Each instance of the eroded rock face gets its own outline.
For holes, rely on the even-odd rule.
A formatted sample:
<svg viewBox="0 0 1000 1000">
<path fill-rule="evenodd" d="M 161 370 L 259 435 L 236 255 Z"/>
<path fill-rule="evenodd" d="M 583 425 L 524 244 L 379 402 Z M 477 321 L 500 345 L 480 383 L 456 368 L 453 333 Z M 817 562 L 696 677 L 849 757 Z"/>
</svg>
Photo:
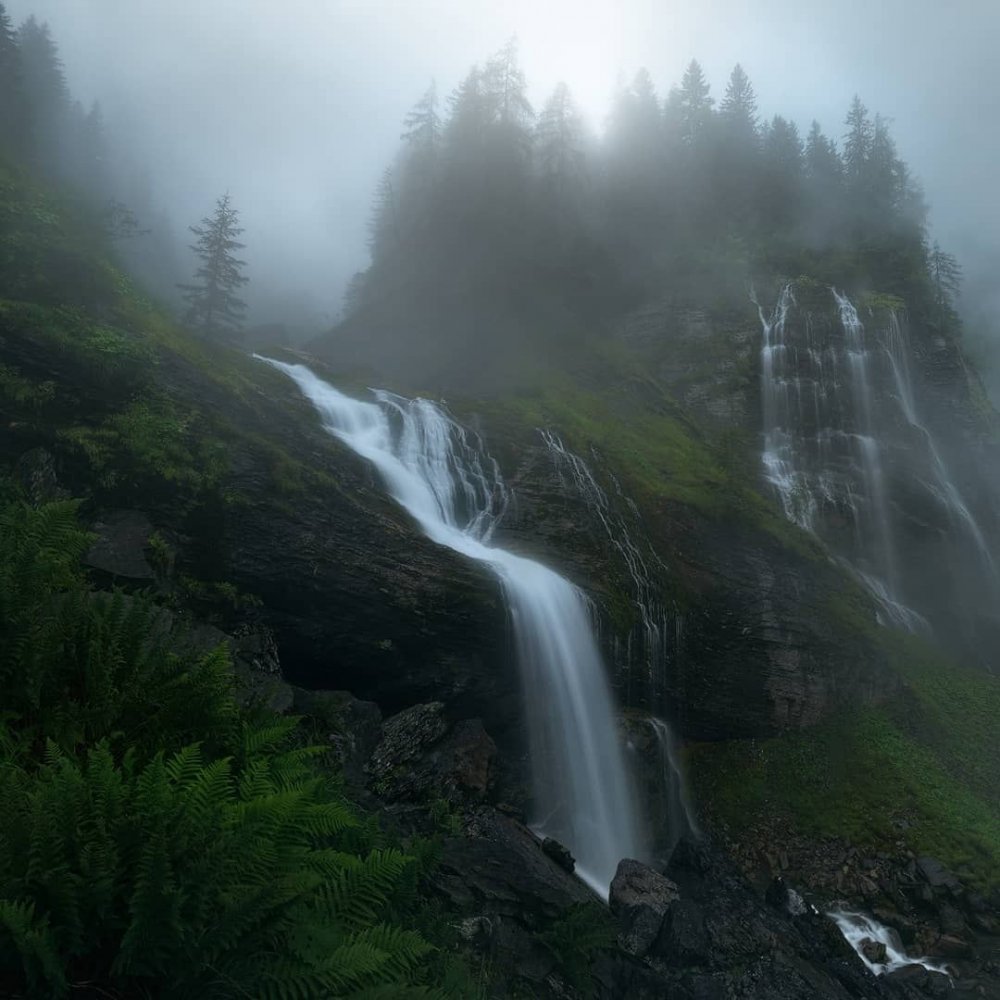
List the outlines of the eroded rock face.
<svg viewBox="0 0 1000 1000">
<path fill-rule="evenodd" d="M 638 519 L 618 495 L 601 456 L 592 454 L 583 457 L 613 505 L 618 504 L 634 542 L 645 560 L 660 607 L 656 610 L 660 644 L 654 669 L 638 646 L 642 638 L 633 625 L 623 632 L 610 614 L 604 620 L 601 634 L 621 704 L 658 713 L 667 705 L 683 739 L 741 738 L 814 725 L 847 705 L 877 704 L 892 696 L 899 687 L 880 649 L 833 613 L 838 606 L 855 601 L 874 626 L 875 608 L 850 580 L 817 549 L 798 551 L 748 524 L 709 518 L 694 508 L 663 500 Z M 504 542 L 532 552 L 589 591 L 604 612 L 632 599 L 631 579 L 620 552 L 609 539 L 601 515 L 540 441 L 524 442 L 511 483 L 517 503 L 500 528 Z M 685 595 L 683 611 L 670 595 L 678 591 Z"/>
<path fill-rule="evenodd" d="M 382 798 L 389 801 L 427 802 L 443 800 L 453 804 L 481 801 L 493 785 L 495 773 L 496 746 L 479 719 L 461 720 L 452 727 L 445 718 L 443 705 L 439 702 L 414 706 L 385 721 L 381 730 L 381 742 L 376 746 L 366 767 L 372 789 Z"/>
</svg>

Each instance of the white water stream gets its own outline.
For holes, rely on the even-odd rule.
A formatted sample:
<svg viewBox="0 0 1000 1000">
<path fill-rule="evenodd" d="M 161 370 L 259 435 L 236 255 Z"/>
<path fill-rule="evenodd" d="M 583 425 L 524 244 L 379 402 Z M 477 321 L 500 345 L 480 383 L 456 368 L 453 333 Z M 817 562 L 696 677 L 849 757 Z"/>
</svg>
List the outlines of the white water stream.
<svg viewBox="0 0 1000 1000">
<path fill-rule="evenodd" d="M 926 957 L 912 957 L 907 954 L 897 933 L 868 916 L 847 910 L 834 910 L 827 915 L 834 920 L 845 937 L 870 971 L 876 975 L 882 975 L 908 966 L 919 965 L 928 970 L 950 975 L 949 971 L 944 965 L 937 963 Z M 881 963 L 872 961 L 865 953 L 864 947 L 867 940 L 885 946 L 885 961 Z"/>
<path fill-rule="evenodd" d="M 576 856 L 578 874 L 605 898 L 619 860 L 644 856 L 629 775 L 618 739 L 613 701 L 583 593 L 549 568 L 489 543 L 508 497 L 498 466 L 439 405 L 424 399 L 409 399 L 374 390 L 374 403 L 352 399 L 318 378 L 308 368 L 261 358 L 289 376 L 316 408 L 326 429 L 377 468 L 390 495 L 412 515 L 430 539 L 488 567 L 500 581 L 509 606 L 525 697 L 536 808 L 546 816 L 535 824 L 536 832 L 557 838 Z"/>
<path fill-rule="evenodd" d="M 761 377 L 764 441 L 762 457 L 766 478 L 774 486 L 786 516 L 806 530 L 821 534 L 828 523 L 852 526 L 854 538 L 842 534 L 834 547 L 842 561 L 877 600 L 883 622 L 917 633 L 930 630 L 927 621 L 907 604 L 905 581 L 899 569 L 890 490 L 888 444 L 893 429 L 902 420 L 920 446 L 916 451 L 921 463 L 916 472 L 924 489 L 938 502 L 976 555 L 990 586 L 998 588 L 998 574 L 983 534 L 950 474 L 933 437 L 919 416 L 909 365 L 909 349 L 904 328 L 895 312 L 890 312 L 887 328 L 873 334 L 865 329 L 851 300 L 831 288 L 843 338 L 817 337 L 809 314 L 797 314 L 793 327 L 788 318 L 796 304 L 791 284 L 786 284 L 769 316 L 757 302 L 762 332 Z"/>
</svg>

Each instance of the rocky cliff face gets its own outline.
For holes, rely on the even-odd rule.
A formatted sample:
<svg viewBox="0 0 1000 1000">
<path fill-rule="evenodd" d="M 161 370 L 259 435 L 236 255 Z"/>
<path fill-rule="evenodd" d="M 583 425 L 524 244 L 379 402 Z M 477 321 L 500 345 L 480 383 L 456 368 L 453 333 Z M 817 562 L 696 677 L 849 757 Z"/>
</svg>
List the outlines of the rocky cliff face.
<svg viewBox="0 0 1000 1000">
<path fill-rule="evenodd" d="M 670 718 L 686 739 L 709 740 L 758 735 L 814 724 L 845 706 L 877 703 L 891 695 L 898 683 L 888 670 L 883 653 L 864 634 L 849 630 L 843 616 L 850 608 L 874 625 L 876 612 L 852 582 L 815 548 L 789 546 L 752 523 L 714 519 L 696 507 L 660 499 L 635 508 L 614 473 L 615 456 L 593 452 L 586 457 L 595 483 L 604 483 L 608 508 L 601 508 L 538 435 L 521 447 L 511 483 L 517 501 L 501 530 L 504 541 L 539 554 L 590 592 L 603 612 L 602 634 L 622 703 Z M 643 563 L 650 622 L 657 632 L 654 649 L 636 602 L 641 585 L 635 578 L 635 557 Z M 623 552 L 607 532 L 612 519 L 616 533 L 627 532 L 635 554 Z"/>
<path fill-rule="evenodd" d="M 311 409 L 282 377 L 249 360 L 236 387 L 178 356 L 163 355 L 144 369 L 110 380 L 106 368 L 87 366 L 72 351 L 57 352 L 39 335 L 11 324 L 3 330 L 4 359 L 27 381 L 59 385 L 56 405 L 27 413 L 0 399 L 11 418 L 0 438 L 0 460 L 16 467 L 21 478 L 84 500 L 84 516 L 98 534 L 95 565 L 104 579 L 131 585 L 158 585 L 226 624 L 248 618 L 274 629 L 288 676 L 302 685 L 347 687 L 392 709 L 434 696 L 459 709 L 473 707 L 502 731 L 518 715 L 519 695 L 506 652 L 506 615 L 495 582 L 476 566 L 429 542 L 381 491 L 370 469 L 321 430 Z M 171 409 L 148 428 L 128 425 L 117 414 L 132 405 L 133 393 L 149 392 L 153 373 L 157 394 L 167 392 Z M 164 451 L 175 431 L 179 413 L 188 429 L 168 467 Z M 197 466 L 207 441 L 220 459 L 211 479 Z"/>
</svg>

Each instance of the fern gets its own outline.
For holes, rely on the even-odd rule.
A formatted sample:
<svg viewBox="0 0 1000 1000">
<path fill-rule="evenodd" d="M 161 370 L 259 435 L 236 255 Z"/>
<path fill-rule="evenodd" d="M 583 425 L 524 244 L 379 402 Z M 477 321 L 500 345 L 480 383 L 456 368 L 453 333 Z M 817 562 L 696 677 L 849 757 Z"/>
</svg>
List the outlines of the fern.
<svg viewBox="0 0 1000 1000">
<path fill-rule="evenodd" d="M 6 712 L 0 718 L 0 981 L 32 996 L 65 997 L 79 984 L 113 995 L 157 995 L 165 998 L 350 997 L 436 998 L 446 995 L 427 986 L 432 946 L 421 935 L 392 921 L 409 919 L 421 865 L 398 849 L 386 847 L 374 819 L 360 819 L 342 796 L 339 782 L 320 767 L 324 750 L 301 744 L 297 720 L 238 708 L 226 649 L 199 652 L 172 618 L 147 600 L 119 593 L 95 594 L 86 588 L 77 563 L 90 538 L 77 527 L 73 503 L 29 506 L 0 500 L 0 683 L 4 683 Z"/>
</svg>

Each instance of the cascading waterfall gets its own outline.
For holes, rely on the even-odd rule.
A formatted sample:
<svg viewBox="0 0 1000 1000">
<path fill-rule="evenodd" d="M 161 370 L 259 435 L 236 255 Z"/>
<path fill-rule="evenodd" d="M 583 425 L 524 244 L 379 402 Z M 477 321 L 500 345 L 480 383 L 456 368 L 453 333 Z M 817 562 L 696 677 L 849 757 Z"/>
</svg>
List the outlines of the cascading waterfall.
<svg viewBox="0 0 1000 1000">
<path fill-rule="evenodd" d="M 646 546 L 646 555 L 633 539 L 623 516 L 613 508 L 605 491 L 596 480 L 586 462 L 578 455 L 567 449 L 556 434 L 542 428 L 540 433 L 560 477 L 568 470 L 571 485 L 598 519 L 610 543 L 621 557 L 630 577 L 633 601 L 639 617 L 637 628 L 628 637 L 625 658 L 631 664 L 636 646 L 644 660 L 651 692 L 656 690 L 666 654 L 667 611 L 658 598 L 658 589 L 650 568 L 650 562 L 665 571 L 665 566 L 651 546 Z M 640 518 L 632 500 L 625 496 L 617 481 L 613 480 L 620 497 L 639 522 Z"/>
<path fill-rule="evenodd" d="M 898 401 L 908 425 L 916 431 L 927 451 L 933 481 L 925 484 L 947 510 L 953 522 L 966 533 L 994 587 L 998 584 L 997 567 L 978 523 L 962 497 L 949 472 L 932 434 L 919 417 L 911 380 L 909 361 L 909 346 L 905 331 L 896 312 L 891 311 L 885 341 L 885 350 L 892 372 Z"/>
<path fill-rule="evenodd" d="M 637 625 L 629 634 L 624 652 L 626 662 L 631 665 L 637 649 L 647 674 L 649 698 L 655 703 L 662 688 L 667 656 L 667 610 L 657 596 L 659 590 L 651 566 L 666 571 L 666 567 L 648 541 L 643 547 L 633 538 L 624 515 L 617 510 L 583 458 L 566 448 L 560 437 L 547 429 L 540 429 L 539 433 L 561 478 L 568 472 L 568 480 L 562 479 L 565 486 L 573 488 L 599 521 L 610 543 L 621 557 L 630 578 L 633 602 L 639 617 Z M 651 728 L 656 746 L 658 773 L 652 776 L 654 815 L 649 816 L 654 849 L 666 858 L 680 837 L 697 830 L 683 775 L 676 753 L 674 736 L 667 722 L 654 715 L 643 720 Z M 633 500 L 626 495 L 612 475 L 612 481 L 621 503 L 632 515 L 634 525 L 641 525 L 641 517 Z"/>
<path fill-rule="evenodd" d="M 886 592 L 893 603 L 903 606 L 897 597 L 898 586 L 895 547 L 885 482 L 882 451 L 874 425 L 871 381 L 872 353 L 867 346 L 864 328 L 853 305 L 848 298 L 834 289 L 833 294 L 839 310 L 841 324 L 845 334 L 846 348 L 849 361 L 854 404 L 855 440 L 864 477 L 865 490 L 868 502 L 867 519 L 869 523 L 868 545 L 871 552 L 876 578 L 884 584 Z"/>
<path fill-rule="evenodd" d="M 375 390 L 375 403 L 351 399 L 317 377 L 306 367 L 260 358 L 290 376 L 319 413 L 326 429 L 378 469 L 391 496 L 412 515 L 430 539 L 489 567 L 501 583 L 509 608 L 527 707 L 531 764 L 536 808 L 546 814 L 535 825 L 540 834 L 551 836 L 566 844 L 577 858 L 579 876 L 604 896 L 621 858 L 642 858 L 645 853 L 623 752 L 618 741 L 612 698 L 591 623 L 586 599 L 580 590 L 544 565 L 489 544 L 508 497 L 498 466 L 441 407 L 425 399 L 409 399 Z"/>
<path fill-rule="evenodd" d="M 830 512 L 853 527 L 853 539 L 834 548 L 849 553 L 843 557 L 846 565 L 877 600 L 885 622 L 915 632 L 925 631 L 928 625 L 919 614 L 907 606 L 900 593 L 895 546 L 882 448 L 879 439 L 873 385 L 880 351 L 870 343 L 853 304 L 836 290 L 832 290 L 843 335 L 842 343 L 816 339 L 810 317 L 803 317 L 802 329 L 789 333 L 787 319 L 795 300 L 790 282 L 782 289 L 772 314 L 768 316 L 755 298 L 762 328 L 761 383 L 764 432 L 763 464 L 768 481 L 775 487 L 787 518 L 816 534 L 820 513 Z"/>
<path fill-rule="evenodd" d="M 676 745 L 672 731 L 665 720 L 652 716 L 647 719 L 647 723 L 653 732 L 659 753 L 661 774 L 664 786 L 665 823 L 667 831 L 666 846 L 671 849 L 681 837 L 688 834 L 698 835 L 698 828 L 676 752 Z"/>
<path fill-rule="evenodd" d="M 872 918 L 852 911 L 840 909 L 828 913 L 866 966 L 874 975 L 878 976 L 911 966 L 921 966 L 925 969 L 951 976 L 947 967 L 926 957 L 912 957 L 907 954 L 896 931 L 881 924 Z M 885 962 L 874 962 L 865 951 L 866 941 L 885 946 Z"/>
</svg>

